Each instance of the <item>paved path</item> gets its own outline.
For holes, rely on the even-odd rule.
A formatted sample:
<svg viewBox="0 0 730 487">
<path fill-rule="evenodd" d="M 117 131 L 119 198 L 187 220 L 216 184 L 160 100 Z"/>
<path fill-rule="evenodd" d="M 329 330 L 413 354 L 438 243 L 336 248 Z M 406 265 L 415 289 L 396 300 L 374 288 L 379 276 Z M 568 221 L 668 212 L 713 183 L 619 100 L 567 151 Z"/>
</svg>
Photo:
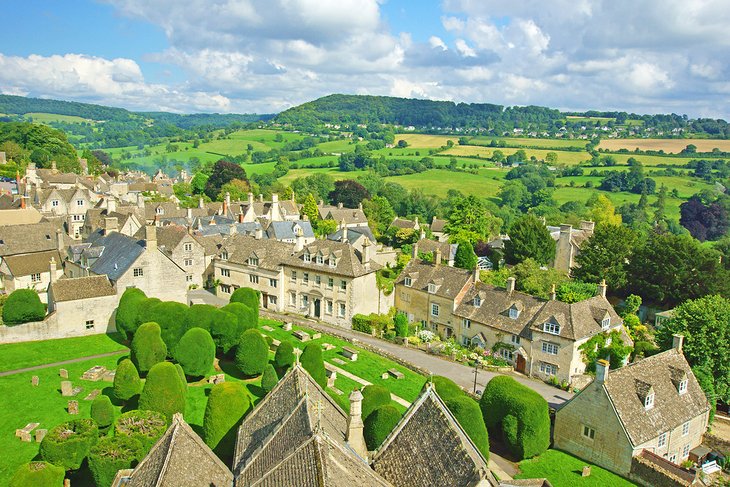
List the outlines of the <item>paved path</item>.
<svg viewBox="0 0 730 487">
<path fill-rule="evenodd" d="M 129 353 L 129 350 L 121 350 L 117 351 L 111 352 L 82 357 L 78 357 L 73 359 L 23 368 L 8 371 L 0 372 L 0 377 L 4 377 L 21 373 L 70 364 L 90 360 Z"/>
<path fill-rule="evenodd" d="M 326 368 L 336 371 L 340 375 L 366 386 L 371 385 L 372 383 L 364 379 L 334 365 L 328 362 L 325 362 Z M 407 408 L 411 405 L 411 403 L 400 397 L 392 393 L 391 394 L 391 399 L 396 402 Z"/>
</svg>

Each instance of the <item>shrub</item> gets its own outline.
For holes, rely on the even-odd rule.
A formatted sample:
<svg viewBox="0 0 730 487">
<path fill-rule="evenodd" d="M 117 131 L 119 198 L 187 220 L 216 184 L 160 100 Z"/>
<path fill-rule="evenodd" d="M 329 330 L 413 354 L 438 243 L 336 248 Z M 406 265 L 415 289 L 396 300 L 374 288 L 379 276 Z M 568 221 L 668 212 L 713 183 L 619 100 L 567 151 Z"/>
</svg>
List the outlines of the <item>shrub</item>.
<svg viewBox="0 0 730 487">
<path fill-rule="evenodd" d="M 268 347 L 266 342 L 260 333 L 254 329 L 250 329 L 242 334 L 236 351 L 235 362 L 238 369 L 246 376 L 255 376 L 262 373 L 268 362 Z"/>
<path fill-rule="evenodd" d="M 484 420 L 477 402 L 463 393 L 460 397 L 453 397 L 445 401 L 446 405 L 455 417 L 460 425 L 487 461 L 489 458 L 489 444 L 488 435 Z"/>
<path fill-rule="evenodd" d="M 40 455 L 43 460 L 68 470 L 77 470 L 88 455 L 91 447 L 97 442 L 99 433 L 98 427 L 92 419 L 77 419 L 58 425 L 50 430 L 43 439 L 40 446 Z"/>
<path fill-rule="evenodd" d="M 396 336 L 401 337 L 408 337 L 408 320 L 407 316 L 403 313 L 397 313 L 394 319 L 394 324 Z"/>
<path fill-rule="evenodd" d="M 156 364 L 164 361 L 167 354 L 167 347 L 161 336 L 161 330 L 159 325 L 153 321 L 140 326 L 135 334 L 131 344 L 131 349 L 130 358 L 140 373 L 145 374 Z"/>
<path fill-rule="evenodd" d="M 136 331 L 139 325 L 137 320 L 140 304 L 147 299 L 146 295 L 141 289 L 132 287 L 126 289 L 121 298 L 116 312 L 115 319 L 116 328 L 125 335 L 128 339 L 132 337 Z"/>
<path fill-rule="evenodd" d="M 391 405 L 384 405 L 377 408 L 370 413 L 364 421 L 364 429 L 363 434 L 368 450 L 372 451 L 378 448 L 401 419 L 401 415 L 397 409 Z"/>
<path fill-rule="evenodd" d="M 450 379 L 443 376 L 432 376 L 432 382 L 435 389 L 440 398 L 445 401 L 451 399 L 465 396 L 463 389 Z"/>
<path fill-rule="evenodd" d="M 278 381 L 278 377 L 275 369 L 272 364 L 267 364 L 264 370 L 262 377 L 261 386 L 266 393 L 270 392 L 276 385 Z"/>
<path fill-rule="evenodd" d="M 251 288 L 246 287 L 242 287 L 235 290 L 231 296 L 230 303 L 241 303 L 254 310 L 257 317 L 259 313 L 260 292 Z"/>
<path fill-rule="evenodd" d="M 302 366 L 323 389 L 326 388 L 327 382 L 326 373 L 321 348 L 318 344 L 310 343 L 305 346 L 300 358 L 301 364 Z"/>
<path fill-rule="evenodd" d="M 176 346 L 180 339 L 186 331 L 188 307 L 184 304 L 176 302 L 161 302 L 150 308 L 151 321 L 158 323 L 161 329 L 161 336 L 167 347 L 167 353 L 169 357 L 172 357 Z"/>
<path fill-rule="evenodd" d="M 488 383 L 480 401 L 480 406 L 486 426 L 494 434 L 501 434 L 509 450 L 519 459 L 529 458 L 540 454 L 548 449 L 550 442 L 550 423 L 548 405 L 544 398 L 531 389 L 517 382 L 514 378 L 506 376 L 497 376 Z"/>
<path fill-rule="evenodd" d="M 114 420 L 114 408 L 109 397 L 105 395 L 99 395 L 92 401 L 90 415 L 96 423 L 101 431 L 106 431 L 112 424 Z"/>
<path fill-rule="evenodd" d="M 3 321 L 6 325 L 11 326 L 24 323 L 43 320 L 45 316 L 45 307 L 41 301 L 37 292 L 30 289 L 19 289 L 12 292 L 8 297 L 2 309 L 2 315 Z"/>
<path fill-rule="evenodd" d="M 224 353 L 228 353 L 230 349 L 237 345 L 241 335 L 239 331 L 239 326 L 238 317 L 232 313 L 220 310 L 216 310 L 212 318 L 211 335 L 217 347 L 221 349 Z"/>
<path fill-rule="evenodd" d="M 128 359 L 124 359 L 117 367 L 114 379 L 113 388 L 115 397 L 120 400 L 125 401 L 130 399 L 141 392 L 141 383 L 139 374 L 133 362 Z"/>
<path fill-rule="evenodd" d="M 174 364 L 174 365 L 179 377 L 182 384 L 186 386 L 184 389 L 184 393 L 186 396 L 187 392 L 187 382 L 186 377 L 184 371 L 180 365 L 181 364 Z"/>
<path fill-rule="evenodd" d="M 102 438 L 90 451 L 88 459 L 89 468 L 97 486 L 110 486 L 119 470 L 132 468 L 136 463 L 144 457 L 142 444 L 136 439 L 126 436 L 112 436 Z"/>
<path fill-rule="evenodd" d="M 281 374 L 283 373 L 295 363 L 294 348 L 291 342 L 287 341 L 282 341 L 275 352 L 274 360 L 274 364 Z"/>
<path fill-rule="evenodd" d="M 374 410 L 382 406 L 389 405 L 391 402 L 391 398 L 390 391 L 381 385 L 372 384 L 365 387 L 361 391 L 363 396 L 362 407 L 362 417 L 364 421 Z"/>
<path fill-rule="evenodd" d="M 194 327 L 188 330 L 179 341 L 175 351 L 175 358 L 182 368 L 186 375 L 196 377 L 204 376 L 211 370 L 214 361 L 216 346 L 209 332 L 201 328 Z"/>
<path fill-rule="evenodd" d="M 153 317 L 151 310 L 158 304 L 162 302 L 159 298 L 149 298 L 145 300 L 138 304 L 138 309 L 136 323 L 138 328 L 142 324 L 154 321 Z"/>
<path fill-rule="evenodd" d="M 165 432 L 167 428 L 167 423 L 165 417 L 162 413 L 156 411 L 142 410 L 131 410 L 120 415 L 115 422 L 114 427 L 114 437 L 122 436 L 136 439 L 142 446 L 144 456 Z"/>
<path fill-rule="evenodd" d="M 359 331 L 368 334 L 372 334 L 372 328 L 369 317 L 365 315 L 357 314 L 352 317 L 352 330 Z"/>
<path fill-rule="evenodd" d="M 40 486 L 47 487 L 62 487 L 65 476 L 65 470 L 61 467 L 45 462 L 39 461 L 25 464 L 18 468 L 18 469 L 10 480 L 9 487 L 36 487 Z"/>
<path fill-rule="evenodd" d="M 187 317 L 186 330 L 195 327 L 201 328 L 212 333 L 212 329 L 215 313 L 217 309 L 215 306 L 207 304 L 194 304 L 189 307 Z"/>
<path fill-rule="evenodd" d="M 237 429 L 246 413 L 251 406 L 250 396 L 245 386 L 239 382 L 225 382 L 212 386 L 205 410 L 203 425 L 203 436 L 206 443 L 211 449 L 232 453 L 236 437 Z"/>
<path fill-rule="evenodd" d="M 174 413 L 179 412 L 184 413 L 185 407 L 186 384 L 182 381 L 175 365 L 169 362 L 162 362 L 153 366 L 150 370 L 143 389 L 139 399 L 139 408 L 145 410 L 149 410 L 161 412 L 166 418 L 169 423 Z"/>
<path fill-rule="evenodd" d="M 238 329 L 240 333 L 249 329 L 253 329 L 258 327 L 258 311 L 244 304 L 237 302 L 234 302 L 222 307 L 221 310 L 236 315 L 238 322 Z"/>
</svg>

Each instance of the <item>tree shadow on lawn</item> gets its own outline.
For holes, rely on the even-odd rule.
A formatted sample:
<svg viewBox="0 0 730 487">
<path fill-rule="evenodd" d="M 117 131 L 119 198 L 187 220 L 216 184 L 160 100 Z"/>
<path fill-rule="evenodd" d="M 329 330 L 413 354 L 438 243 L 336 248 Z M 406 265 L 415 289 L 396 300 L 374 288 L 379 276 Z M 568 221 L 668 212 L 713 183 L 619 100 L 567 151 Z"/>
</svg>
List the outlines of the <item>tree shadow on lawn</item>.
<svg viewBox="0 0 730 487">
<path fill-rule="evenodd" d="M 108 333 L 107 336 L 113 340 L 115 342 L 121 345 L 128 347 L 130 346 L 130 341 L 126 339 L 122 333 L 118 332 L 114 332 L 112 333 Z"/>
<path fill-rule="evenodd" d="M 224 373 L 233 377 L 237 379 L 244 380 L 252 379 L 250 377 L 246 376 L 237 368 L 233 362 L 229 360 L 225 360 L 221 359 L 219 362 L 219 366 Z"/>
</svg>

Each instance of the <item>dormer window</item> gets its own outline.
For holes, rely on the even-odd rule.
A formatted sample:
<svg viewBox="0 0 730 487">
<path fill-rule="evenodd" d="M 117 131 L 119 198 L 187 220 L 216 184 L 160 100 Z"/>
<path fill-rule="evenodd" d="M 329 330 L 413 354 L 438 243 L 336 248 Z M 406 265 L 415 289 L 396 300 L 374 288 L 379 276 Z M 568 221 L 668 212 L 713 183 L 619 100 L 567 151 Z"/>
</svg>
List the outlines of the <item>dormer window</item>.
<svg viewBox="0 0 730 487">
<path fill-rule="evenodd" d="M 474 297 L 473 303 L 475 307 L 480 307 L 481 305 L 481 299 L 478 295 Z"/>
<path fill-rule="evenodd" d="M 335 268 L 337 264 L 337 259 L 333 256 L 332 255 L 329 259 L 329 266 L 333 268 Z"/>
<path fill-rule="evenodd" d="M 519 315 L 519 311 L 515 308 L 510 308 L 509 311 L 509 318 L 513 319 L 517 319 Z"/>
<path fill-rule="evenodd" d="M 681 396 L 682 395 L 687 392 L 688 381 L 687 379 L 683 379 L 685 380 L 680 381 L 678 385 L 678 392 Z"/>
<path fill-rule="evenodd" d="M 405 277 L 404 281 L 404 285 L 407 287 L 411 287 L 412 285 L 412 279 L 409 277 Z"/>
<path fill-rule="evenodd" d="M 554 334 L 555 335 L 559 335 L 560 331 L 560 325 L 556 323 L 549 322 L 545 322 L 543 326 L 543 331 L 546 333 Z"/>
<path fill-rule="evenodd" d="M 221 260 L 227 261 L 229 257 L 228 252 L 225 250 L 221 252 L 220 256 Z"/>
<path fill-rule="evenodd" d="M 157 207 L 156 210 L 156 214 L 160 215 L 164 213 L 164 211 L 162 207 Z"/>
<path fill-rule="evenodd" d="M 655 395 L 653 391 L 646 395 L 644 402 L 644 406 L 646 410 L 649 410 L 653 408 L 654 404 Z"/>
<path fill-rule="evenodd" d="M 307 263 L 311 262 L 311 256 L 308 252 L 303 255 L 304 262 L 308 262 Z"/>
<path fill-rule="evenodd" d="M 248 262 L 249 265 L 252 266 L 257 266 L 259 265 L 259 261 L 258 257 L 257 257 L 251 256 L 253 257 L 249 257 Z"/>
<path fill-rule="evenodd" d="M 435 294 L 436 290 L 436 285 L 433 283 L 429 283 L 428 286 L 428 293 L 433 294 Z"/>
<path fill-rule="evenodd" d="M 60 202 L 58 201 L 60 200 L 52 200 L 51 202 L 51 206 L 54 207 L 58 207 Z"/>
<path fill-rule="evenodd" d="M 324 263 L 324 259 L 322 255 L 317 255 L 316 258 L 316 264 L 321 265 Z"/>
<path fill-rule="evenodd" d="M 602 329 L 602 330 L 606 330 L 610 328 L 610 317 L 607 317 L 603 319 L 601 323 Z"/>
</svg>

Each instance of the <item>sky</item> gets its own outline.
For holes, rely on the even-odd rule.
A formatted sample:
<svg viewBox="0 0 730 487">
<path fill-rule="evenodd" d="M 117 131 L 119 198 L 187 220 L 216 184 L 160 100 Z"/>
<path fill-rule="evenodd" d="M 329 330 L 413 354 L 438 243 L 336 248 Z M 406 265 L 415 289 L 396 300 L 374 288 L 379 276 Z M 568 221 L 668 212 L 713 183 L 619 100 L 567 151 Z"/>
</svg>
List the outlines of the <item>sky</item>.
<svg viewBox="0 0 730 487">
<path fill-rule="evenodd" d="M 730 118 L 730 0 L 181 0 L 5 0 L 2 4 L 4 21 L 0 49 L 0 93 L 88 102 L 147 111 L 242 113 L 272 113 L 333 93 L 382 95 L 474 103 L 547 106 L 564 110 L 616 110 L 640 113 L 677 113 L 695 117 Z"/>
</svg>

